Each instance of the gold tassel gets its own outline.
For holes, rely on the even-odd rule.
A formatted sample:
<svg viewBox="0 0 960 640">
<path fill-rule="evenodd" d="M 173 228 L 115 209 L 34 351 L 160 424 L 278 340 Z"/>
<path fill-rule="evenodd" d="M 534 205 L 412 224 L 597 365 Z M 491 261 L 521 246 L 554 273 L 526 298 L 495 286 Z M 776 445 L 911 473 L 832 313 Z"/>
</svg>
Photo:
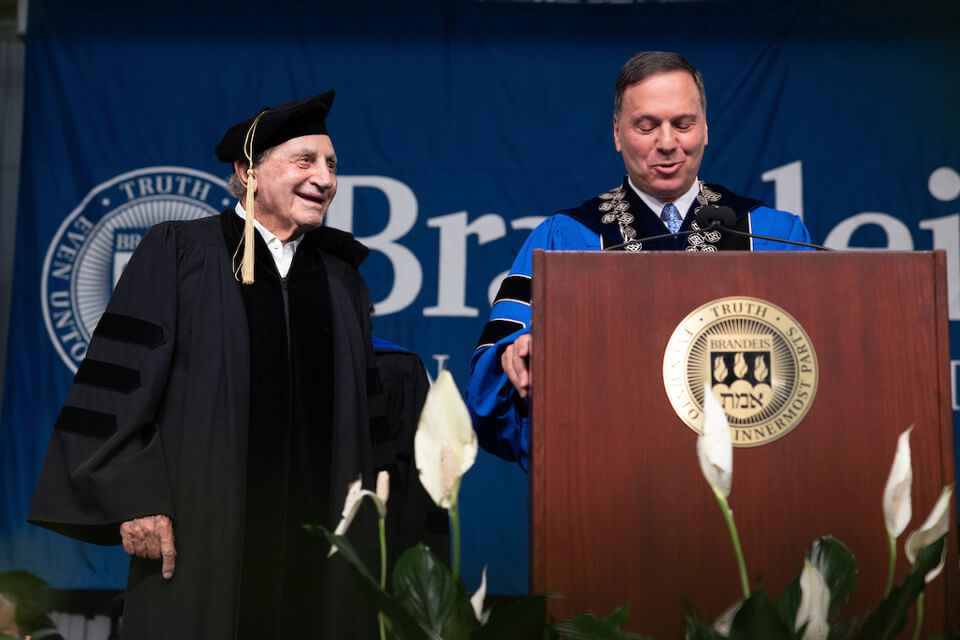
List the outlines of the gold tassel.
<svg viewBox="0 0 960 640">
<path fill-rule="evenodd" d="M 254 231 L 256 178 L 254 174 L 254 158 L 255 154 L 253 144 L 256 127 L 260 119 L 268 109 L 264 109 L 255 119 L 247 132 L 244 144 L 244 153 L 248 163 L 245 206 L 245 218 L 243 240 L 244 249 L 241 264 L 241 275 L 243 284 L 252 284 L 254 280 L 254 264 L 255 244 Z"/>
<path fill-rule="evenodd" d="M 255 241 L 254 234 L 255 230 L 254 221 L 254 197 L 256 186 L 256 178 L 251 167 L 247 169 L 247 189 L 246 193 L 244 233 L 243 237 L 244 249 L 241 270 L 243 284 L 252 284 L 254 281 L 254 253 Z"/>
</svg>

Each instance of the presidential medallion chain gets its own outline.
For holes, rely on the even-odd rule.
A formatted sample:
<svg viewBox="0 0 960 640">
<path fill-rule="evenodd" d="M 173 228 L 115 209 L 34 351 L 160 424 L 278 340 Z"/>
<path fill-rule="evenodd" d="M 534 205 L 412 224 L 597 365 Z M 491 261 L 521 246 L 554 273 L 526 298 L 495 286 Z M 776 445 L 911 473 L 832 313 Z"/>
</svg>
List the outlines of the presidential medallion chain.
<svg viewBox="0 0 960 640">
<path fill-rule="evenodd" d="M 719 230 L 714 230 L 702 232 L 697 222 L 695 220 L 690 227 L 697 233 L 690 234 L 687 238 L 687 246 L 684 250 L 692 252 L 714 252 L 718 250 L 716 245 L 720 240 L 722 236 Z M 703 206 L 715 203 L 721 199 L 721 194 L 712 190 L 700 180 L 700 191 L 696 197 L 698 203 L 694 211 L 694 216 L 696 216 Z"/>
<path fill-rule="evenodd" d="M 631 212 L 624 187 L 620 186 L 607 192 L 600 194 L 599 198 L 602 202 L 597 206 L 602 215 L 601 222 L 607 224 L 618 223 L 625 250 L 634 252 L 642 250 L 643 244 L 636 239 L 637 234 L 635 229 L 631 226 L 635 218 Z M 688 234 L 686 251 L 714 252 L 718 250 L 716 245 L 723 235 L 717 229 L 703 233 L 695 220 L 691 227 L 695 233 Z M 700 180 L 700 190 L 696 197 L 698 205 L 694 210 L 695 216 L 703 206 L 715 203 L 721 199 L 721 194 L 713 191 Z"/>
</svg>

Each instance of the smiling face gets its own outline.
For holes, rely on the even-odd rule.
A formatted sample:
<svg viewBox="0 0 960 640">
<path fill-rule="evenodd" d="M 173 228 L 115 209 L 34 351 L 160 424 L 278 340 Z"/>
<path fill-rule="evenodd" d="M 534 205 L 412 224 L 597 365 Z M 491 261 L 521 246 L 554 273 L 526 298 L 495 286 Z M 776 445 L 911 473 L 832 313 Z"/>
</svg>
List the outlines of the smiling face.
<svg viewBox="0 0 960 640">
<path fill-rule="evenodd" d="M 272 148 L 267 156 L 253 169 L 256 177 L 255 206 L 255 218 L 283 242 L 294 239 L 306 231 L 321 226 L 325 214 L 337 190 L 336 164 L 337 160 L 331 140 L 328 135 L 309 135 L 293 138 Z M 235 170 L 242 183 L 246 186 L 246 165 L 235 162 Z"/>
<path fill-rule="evenodd" d="M 707 127 L 703 108 L 697 86 L 692 76 L 684 71 L 672 71 L 652 75 L 626 88 L 619 111 L 614 118 L 614 135 L 616 148 L 622 155 L 625 166 L 632 183 L 640 190 L 664 202 L 669 202 L 684 194 L 695 182 L 707 140 Z"/>
</svg>

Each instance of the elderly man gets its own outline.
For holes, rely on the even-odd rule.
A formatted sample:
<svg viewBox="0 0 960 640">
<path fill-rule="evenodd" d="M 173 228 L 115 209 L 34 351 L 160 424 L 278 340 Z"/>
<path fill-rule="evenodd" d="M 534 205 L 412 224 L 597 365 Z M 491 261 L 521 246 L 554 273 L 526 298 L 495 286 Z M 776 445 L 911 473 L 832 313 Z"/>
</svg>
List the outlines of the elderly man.
<svg viewBox="0 0 960 640">
<path fill-rule="evenodd" d="M 621 185 L 574 208 L 556 212 L 534 230 L 522 248 L 501 287 L 471 362 L 471 375 L 467 390 L 467 401 L 482 447 L 527 469 L 529 450 L 528 400 L 531 378 L 528 365 L 532 341 L 530 333 L 531 267 L 533 249 L 566 250 L 599 250 L 616 246 L 630 250 L 768 250 L 791 249 L 791 245 L 712 231 L 649 241 L 645 238 L 695 229 L 696 212 L 706 204 L 729 206 L 736 214 L 735 230 L 809 243 L 809 234 L 798 216 L 766 207 L 761 202 L 738 196 L 720 186 L 699 181 L 698 173 L 708 138 L 705 91 L 700 72 L 682 56 L 668 52 L 639 52 L 624 65 L 616 81 L 613 126 L 614 142 L 623 159 L 627 174 Z"/>
<path fill-rule="evenodd" d="M 326 559 L 327 543 L 304 532 L 302 523 L 336 525 L 349 482 L 361 475 L 372 488 L 376 471 L 395 463 L 371 342 L 367 291 L 357 268 L 368 251 L 347 233 L 320 226 L 337 189 L 337 159 L 325 122 L 335 94 L 331 92 L 266 110 L 229 129 L 216 149 L 219 160 L 232 163 L 235 192 L 244 202 L 214 218 L 161 223 L 149 231 L 130 261 L 95 332 L 54 429 L 30 515 L 32 523 L 96 544 L 122 544 L 131 558 L 122 633 L 124 639 L 374 638 L 377 613 L 365 607 L 346 562 Z M 376 551 L 357 537 L 361 554 L 375 567 Z M 353 524 L 375 541 L 373 521 Z"/>
</svg>

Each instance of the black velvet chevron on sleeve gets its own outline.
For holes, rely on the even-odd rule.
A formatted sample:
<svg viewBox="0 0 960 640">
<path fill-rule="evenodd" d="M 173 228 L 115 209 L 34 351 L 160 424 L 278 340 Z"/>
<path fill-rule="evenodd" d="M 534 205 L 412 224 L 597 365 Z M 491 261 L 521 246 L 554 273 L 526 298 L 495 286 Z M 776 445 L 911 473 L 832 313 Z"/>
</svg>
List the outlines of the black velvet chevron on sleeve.
<svg viewBox="0 0 960 640">
<path fill-rule="evenodd" d="M 105 312 L 101 317 L 93 334 L 100 338 L 142 346 L 153 350 L 164 342 L 163 330 L 161 326 L 148 321 L 133 317 L 109 312 Z"/>
<path fill-rule="evenodd" d="M 522 322 L 504 319 L 497 319 L 487 322 L 478 341 L 477 348 L 494 344 L 503 338 L 525 327 Z"/>
<path fill-rule="evenodd" d="M 531 277 L 520 275 L 511 275 L 504 279 L 499 289 L 495 299 L 494 304 L 503 300 L 510 300 L 526 304 L 531 303 Z"/>
<path fill-rule="evenodd" d="M 141 384 L 140 371 L 112 363 L 85 358 L 80 365 L 74 379 L 75 383 L 87 385 L 127 394 L 139 388 Z"/>
<path fill-rule="evenodd" d="M 53 430 L 97 438 L 105 440 L 115 433 L 117 428 L 116 415 L 67 405 L 63 407 L 54 426 Z"/>
</svg>

